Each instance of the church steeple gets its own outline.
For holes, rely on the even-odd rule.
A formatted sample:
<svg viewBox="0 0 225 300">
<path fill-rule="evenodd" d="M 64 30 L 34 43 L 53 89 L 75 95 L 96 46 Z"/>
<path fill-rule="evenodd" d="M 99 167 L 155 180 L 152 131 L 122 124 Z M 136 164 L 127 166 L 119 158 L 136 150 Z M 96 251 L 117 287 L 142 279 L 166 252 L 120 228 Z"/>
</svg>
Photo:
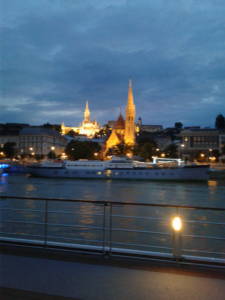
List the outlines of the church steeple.
<svg viewBox="0 0 225 300">
<path fill-rule="evenodd" d="M 125 131 L 125 134 L 124 139 L 126 144 L 130 145 L 134 145 L 135 143 L 135 117 L 136 111 L 134 101 L 132 88 L 132 84 L 131 80 L 129 80 L 128 93 L 128 97 L 126 109 Z"/>
<path fill-rule="evenodd" d="M 134 101 L 132 87 L 132 82 L 133 81 L 129 80 L 128 91 L 128 99 L 127 106 L 131 107 L 134 106 Z"/>
<path fill-rule="evenodd" d="M 88 100 L 86 103 L 84 114 L 84 120 L 85 124 L 86 122 L 90 122 L 90 112 L 88 104 Z"/>
</svg>

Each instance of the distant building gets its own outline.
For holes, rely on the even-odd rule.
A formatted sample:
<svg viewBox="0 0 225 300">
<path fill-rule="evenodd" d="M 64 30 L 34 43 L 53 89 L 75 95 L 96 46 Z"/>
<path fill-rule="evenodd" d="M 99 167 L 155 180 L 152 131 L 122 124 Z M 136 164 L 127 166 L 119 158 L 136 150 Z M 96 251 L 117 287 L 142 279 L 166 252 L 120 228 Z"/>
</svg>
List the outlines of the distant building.
<svg viewBox="0 0 225 300">
<path fill-rule="evenodd" d="M 181 144 L 182 145 L 181 150 L 181 154 L 185 157 L 193 159 L 194 158 L 200 153 L 202 153 L 202 155 L 210 156 L 210 152 L 212 152 L 212 150 L 220 150 L 221 146 L 220 145 L 223 141 L 223 140 L 222 136 L 220 139 L 220 131 L 215 129 L 194 129 L 190 130 L 183 130 L 180 134 L 182 139 Z"/>
<path fill-rule="evenodd" d="M 128 93 L 128 97 L 126 109 L 126 116 L 125 121 L 121 113 L 120 114 L 116 122 L 114 123 L 113 128 L 111 134 L 106 142 L 106 151 L 111 148 L 121 143 L 124 143 L 131 146 L 135 144 L 136 137 L 136 133 L 135 116 L 136 112 L 134 101 L 131 81 L 129 82 Z"/>
<path fill-rule="evenodd" d="M 5 124 L 0 124 L 0 147 L 1 147 L 5 146 L 3 145 L 10 142 L 11 143 L 15 143 L 15 147 L 18 148 L 19 146 L 19 134 L 20 130 L 29 126 L 28 124 L 16 123 L 7 123 Z"/>
<path fill-rule="evenodd" d="M 62 123 L 61 127 L 61 131 L 63 135 L 64 135 L 68 133 L 72 130 L 80 135 L 84 135 L 88 137 L 89 138 L 91 138 L 95 136 L 95 134 L 99 132 L 101 128 L 99 123 L 96 120 L 92 121 L 91 122 L 90 116 L 90 112 L 88 104 L 88 102 L 86 102 L 86 105 L 84 113 L 84 119 L 82 123 L 81 123 L 79 127 L 69 127 L 64 125 L 66 124 Z"/>
<path fill-rule="evenodd" d="M 224 149 L 225 145 L 225 132 L 221 132 L 219 135 L 219 151 L 222 153 Z"/>
<path fill-rule="evenodd" d="M 19 137 L 19 150 L 20 154 L 42 155 L 46 156 L 50 151 L 54 151 L 57 155 L 61 155 L 64 151 L 67 142 L 66 138 L 56 131 L 51 129 L 40 127 L 31 127 L 27 128 L 23 128 L 20 132 Z"/>
<path fill-rule="evenodd" d="M 115 120 L 112 120 L 108 121 L 106 125 L 110 128 L 109 129 L 113 130 L 111 129 L 113 129 L 116 122 Z"/>
<path fill-rule="evenodd" d="M 140 127 L 140 131 L 151 132 L 158 132 L 163 130 L 163 126 L 161 125 L 143 125 L 143 123 Z"/>
</svg>

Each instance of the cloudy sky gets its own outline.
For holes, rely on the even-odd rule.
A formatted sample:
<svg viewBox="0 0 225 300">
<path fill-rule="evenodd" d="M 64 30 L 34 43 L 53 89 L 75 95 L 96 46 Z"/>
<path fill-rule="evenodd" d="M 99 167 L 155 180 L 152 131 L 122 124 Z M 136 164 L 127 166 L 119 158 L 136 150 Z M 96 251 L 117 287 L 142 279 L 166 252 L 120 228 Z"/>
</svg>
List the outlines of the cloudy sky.
<svg viewBox="0 0 225 300">
<path fill-rule="evenodd" d="M 92 118 L 103 124 L 117 117 L 120 107 L 124 108 L 126 103 L 128 80 L 132 78 L 137 117 L 141 116 L 144 124 L 162 124 L 169 127 L 177 121 L 182 121 L 185 126 L 194 125 L 213 126 L 216 115 L 225 112 L 225 11 L 224 0 L 52 0 L 0 0 L 0 70 L 0 122 L 24 122 L 34 124 L 41 124 L 46 122 L 59 123 L 63 121 L 69 125 L 77 125 L 81 122 L 85 101 L 89 101 Z"/>
</svg>

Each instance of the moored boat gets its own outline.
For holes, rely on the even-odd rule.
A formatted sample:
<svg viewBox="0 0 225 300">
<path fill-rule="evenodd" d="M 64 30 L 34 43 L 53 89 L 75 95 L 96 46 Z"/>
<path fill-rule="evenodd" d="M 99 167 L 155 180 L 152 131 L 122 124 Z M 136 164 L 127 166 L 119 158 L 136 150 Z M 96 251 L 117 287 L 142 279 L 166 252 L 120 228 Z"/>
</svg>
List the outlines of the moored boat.
<svg viewBox="0 0 225 300">
<path fill-rule="evenodd" d="M 180 160 L 171 159 L 167 159 L 167 162 L 159 162 L 155 161 L 152 163 L 148 163 L 130 160 L 129 158 L 113 157 L 112 160 L 107 161 L 89 160 L 67 161 L 50 162 L 46 161 L 38 164 L 34 164 L 29 167 L 28 168 L 29 173 L 34 176 L 54 178 L 72 178 L 95 179 L 122 179 L 145 180 L 163 180 L 186 181 L 205 181 L 209 179 L 209 165 L 183 165 Z"/>
</svg>

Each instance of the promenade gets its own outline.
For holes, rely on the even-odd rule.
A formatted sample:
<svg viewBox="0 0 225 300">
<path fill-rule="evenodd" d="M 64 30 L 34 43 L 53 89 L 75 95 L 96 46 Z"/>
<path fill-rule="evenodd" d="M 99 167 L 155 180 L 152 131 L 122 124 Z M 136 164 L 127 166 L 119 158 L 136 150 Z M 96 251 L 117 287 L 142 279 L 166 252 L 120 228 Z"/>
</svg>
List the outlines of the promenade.
<svg viewBox="0 0 225 300">
<path fill-rule="evenodd" d="M 159 299 L 188 300 L 211 299 L 224 300 L 225 290 L 225 270 L 187 265 L 178 265 L 165 262 L 143 261 L 125 258 L 105 258 L 95 255 L 71 255 L 71 253 L 60 255 L 50 252 L 46 254 L 10 251 L 4 250 L 0 256 L 1 268 L 0 276 L 2 289 L 0 299 L 9 300 L 59 299 L 112 300 L 123 299 L 136 300 Z"/>
</svg>

